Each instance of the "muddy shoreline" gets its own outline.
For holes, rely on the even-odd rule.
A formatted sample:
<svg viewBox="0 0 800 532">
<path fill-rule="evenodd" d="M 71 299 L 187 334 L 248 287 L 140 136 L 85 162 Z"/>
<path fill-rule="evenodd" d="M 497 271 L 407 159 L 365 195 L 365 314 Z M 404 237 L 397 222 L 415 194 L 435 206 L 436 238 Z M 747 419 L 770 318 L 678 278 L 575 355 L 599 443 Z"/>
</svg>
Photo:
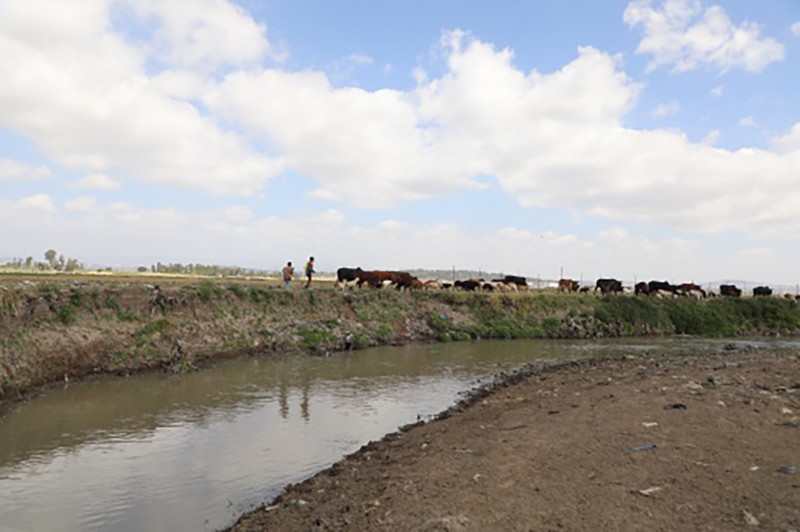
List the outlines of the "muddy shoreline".
<svg viewBox="0 0 800 532">
<path fill-rule="evenodd" d="M 431 421 L 412 424 L 367 445 L 311 478 L 288 487 L 276 499 L 241 517 L 229 530 L 578 530 L 617 529 L 621 530 L 738 529 L 796 530 L 800 524 L 800 354 L 783 350 L 739 350 L 701 356 L 626 356 L 532 365 L 501 375 Z"/>
</svg>

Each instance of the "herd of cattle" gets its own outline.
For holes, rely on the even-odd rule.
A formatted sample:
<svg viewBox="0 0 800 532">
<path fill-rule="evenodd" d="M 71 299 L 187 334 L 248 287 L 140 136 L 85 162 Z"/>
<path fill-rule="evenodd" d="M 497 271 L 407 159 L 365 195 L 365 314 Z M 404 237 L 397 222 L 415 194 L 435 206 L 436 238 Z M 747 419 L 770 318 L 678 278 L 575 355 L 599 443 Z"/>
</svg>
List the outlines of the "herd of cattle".
<svg viewBox="0 0 800 532">
<path fill-rule="evenodd" d="M 485 291 L 504 290 L 513 291 L 529 288 L 526 279 L 520 276 L 507 275 L 502 278 L 489 281 L 481 279 L 457 280 L 453 282 L 434 280 L 422 281 L 409 273 L 397 271 L 370 271 L 359 268 L 348 268 L 344 267 L 337 270 L 336 287 L 346 288 L 354 286 L 359 288 L 365 285 L 372 288 L 393 287 L 397 289 L 450 289 L 468 291 Z"/>
<path fill-rule="evenodd" d="M 488 281 L 481 279 L 458 280 L 451 282 L 436 280 L 423 281 L 407 272 L 396 271 L 364 270 L 360 268 L 338 268 L 336 286 L 342 288 L 367 286 L 373 288 L 392 287 L 398 289 L 447 289 L 467 291 L 510 291 L 527 290 L 529 286 L 525 277 L 510 275 Z M 668 282 L 654 280 L 649 282 L 637 282 L 633 288 L 634 295 L 646 295 L 659 297 L 688 296 L 700 299 L 717 295 L 712 292 L 707 293 L 703 288 L 694 283 L 672 284 Z M 613 294 L 625 292 L 621 280 L 606 278 L 597 280 L 594 286 L 582 286 L 577 281 L 570 279 L 561 279 L 558 283 L 558 292 L 572 292 Z M 743 291 L 734 285 L 722 284 L 719 288 L 719 296 L 740 297 Z M 772 296 L 773 290 L 766 286 L 758 286 L 753 289 L 753 297 Z M 786 295 L 789 299 L 795 297 Z"/>
</svg>

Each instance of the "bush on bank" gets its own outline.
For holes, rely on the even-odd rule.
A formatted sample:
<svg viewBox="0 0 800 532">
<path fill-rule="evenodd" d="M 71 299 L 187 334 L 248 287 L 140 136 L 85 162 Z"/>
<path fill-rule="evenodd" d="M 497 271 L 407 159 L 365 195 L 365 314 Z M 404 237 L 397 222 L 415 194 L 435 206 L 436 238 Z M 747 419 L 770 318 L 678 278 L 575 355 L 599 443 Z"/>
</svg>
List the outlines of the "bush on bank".
<svg viewBox="0 0 800 532">
<path fill-rule="evenodd" d="M 205 282 L 164 286 L 157 298 L 149 285 L 131 283 L 89 283 L 78 285 L 47 283 L 0 287 L 0 400 L 18 397 L 30 390 L 49 383 L 99 373 L 127 374 L 151 368 L 183 373 L 207 359 L 240 354 L 297 353 L 323 355 L 342 350 L 413 341 L 464 341 L 488 338 L 590 338 L 623 336 L 684 334 L 710 336 L 796 334 L 800 329 L 800 311 L 797 302 L 778 298 L 711 299 L 699 301 L 687 298 L 662 299 L 628 296 L 604 296 L 527 292 L 519 293 L 409 292 L 362 290 L 342 293 L 329 288 L 287 291 L 262 283 Z"/>
</svg>

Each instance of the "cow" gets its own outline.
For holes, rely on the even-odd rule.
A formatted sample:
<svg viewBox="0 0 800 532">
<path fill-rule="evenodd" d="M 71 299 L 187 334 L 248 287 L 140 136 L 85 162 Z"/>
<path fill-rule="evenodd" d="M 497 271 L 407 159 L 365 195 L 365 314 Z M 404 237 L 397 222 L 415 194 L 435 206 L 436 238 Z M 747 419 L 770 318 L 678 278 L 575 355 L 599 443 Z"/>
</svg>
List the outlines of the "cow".
<svg viewBox="0 0 800 532">
<path fill-rule="evenodd" d="M 677 287 L 678 293 L 686 296 L 690 295 L 695 297 L 698 299 L 702 299 L 706 297 L 706 293 L 700 286 L 693 283 L 683 283 Z"/>
<path fill-rule="evenodd" d="M 595 286 L 595 292 L 600 290 L 602 294 L 618 293 L 622 293 L 623 291 L 622 285 L 621 281 L 614 279 L 598 279 Z"/>
<path fill-rule="evenodd" d="M 720 295 L 730 297 L 737 297 L 737 298 L 741 296 L 741 290 L 734 285 L 720 285 Z"/>
<path fill-rule="evenodd" d="M 578 282 L 571 279 L 560 279 L 558 283 L 558 291 L 563 292 L 577 292 L 580 287 Z"/>
<path fill-rule="evenodd" d="M 648 283 L 642 281 L 635 284 L 634 291 L 635 295 L 647 295 L 650 293 Z"/>
<path fill-rule="evenodd" d="M 358 281 L 359 275 L 363 270 L 360 267 L 356 268 L 352 268 L 342 267 L 337 270 L 337 280 L 334 286 L 344 289 L 348 286 L 348 283 L 352 282 L 354 283 Z"/>
<path fill-rule="evenodd" d="M 391 275 L 391 281 L 397 290 L 406 289 L 419 289 L 423 288 L 423 283 L 416 277 L 406 272 L 389 272 Z"/>
<path fill-rule="evenodd" d="M 358 273 L 358 279 L 356 284 L 360 288 L 365 284 L 373 288 L 381 288 L 383 285 L 383 279 L 377 271 L 367 271 L 363 270 Z"/>
<path fill-rule="evenodd" d="M 369 286 L 376 288 L 392 285 L 398 290 L 405 288 L 410 289 L 418 289 L 423 287 L 423 283 L 416 277 L 406 272 L 390 271 L 362 271 L 358 275 L 358 279 L 357 286 L 361 286 L 365 283 Z"/>
<path fill-rule="evenodd" d="M 454 286 L 455 288 L 467 291 L 474 291 L 481 288 L 481 281 L 473 279 L 468 280 L 464 281 L 459 280 L 455 281 Z"/>
<path fill-rule="evenodd" d="M 648 284 L 648 290 L 651 295 L 663 295 L 667 294 L 675 295 L 677 291 L 677 287 L 665 281 L 657 281 L 651 280 Z"/>
<path fill-rule="evenodd" d="M 772 289 L 767 286 L 760 286 L 753 288 L 753 297 L 765 297 L 773 295 Z"/>
<path fill-rule="evenodd" d="M 525 277 L 520 276 L 508 275 L 504 275 L 502 282 L 505 284 L 510 285 L 514 285 L 520 289 L 527 289 L 528 287 L 527 281 Z"/>
</svg>

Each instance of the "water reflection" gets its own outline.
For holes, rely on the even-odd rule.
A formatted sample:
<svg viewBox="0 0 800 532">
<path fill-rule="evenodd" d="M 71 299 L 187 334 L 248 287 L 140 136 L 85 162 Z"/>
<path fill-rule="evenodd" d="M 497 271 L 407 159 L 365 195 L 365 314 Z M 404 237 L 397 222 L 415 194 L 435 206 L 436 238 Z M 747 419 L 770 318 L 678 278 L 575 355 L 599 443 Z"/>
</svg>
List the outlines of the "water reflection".
<svg viewBox="0 0 800 532">
<path fill-rule="evenodd" d="M 562 342 L 530 341 L 487 342 L 382 348 L 321 358 L 301 357 L 243 359 L 221 363 L 216 367 L 185 376 L 154 374 L 121 379 L 101 379 L 54 391 L 16 407 L 0 420 L 0 530 L 211 530 L 225 525 L 251 506 L 275 496 L 283 486 L 313 474 L 366 443 L 417 419 L 443 410 L 478 379 L 535 359 L 571 357 L 620 352 L 720 349 L 724 341 L 671 340 L 651 341 L 636 340 L 609 342 Z"/>
</svg>

